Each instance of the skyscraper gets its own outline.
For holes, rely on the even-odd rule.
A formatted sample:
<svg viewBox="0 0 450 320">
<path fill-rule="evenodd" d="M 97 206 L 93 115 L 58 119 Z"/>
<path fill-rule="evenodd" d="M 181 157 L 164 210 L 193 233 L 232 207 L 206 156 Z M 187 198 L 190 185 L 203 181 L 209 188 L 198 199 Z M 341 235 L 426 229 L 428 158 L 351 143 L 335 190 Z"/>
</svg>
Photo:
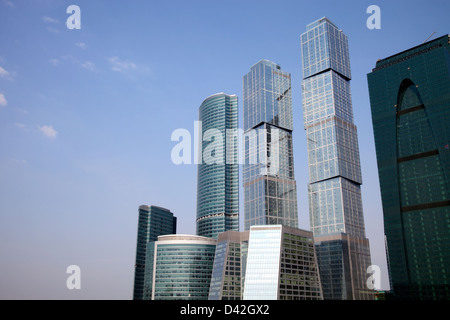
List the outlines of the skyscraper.
<svg viewBox="0 0 450 320">
<path fill-rule="evenodd" d="M 450 299 L 450 293 L 450 97 L 450 36 L 447 35 L 378 61 L 368 77 L 369 91 L 384 218 L 384 224 L 391 285 L 395 299 Z"/>
<path fill-rule="evenodd" d="M 197 235 L 216 238 L 219 233 L 229 230 L 239 230 L 239 177 L 238 144 L 228 140 L 227 135 L 234 137 L 233 133 L 238 127 L 238 100 L 236 95 L 227 95 L 223 93 L 219 93 L 206 98 L 199 109 L 200 136 L 201 154 L 199 158 L 203 160 L 198 166 L 197 205 Z"/>
<path fill-rule="evenodd" d="M 176 223 L 177 219 L 170 210 L 161 207 L 155 206 L 141 205 L 139 208 L 139 217 L 137 235 L 137 244 L 136 253 L 135 272 L 134 285 L 133 300 L 142 300 L 143 298 L 146 262 L 147 248 L 147 244 L 152 241 L 156 241 L 159 235 L 172 234 L 176 234 Z"/>
<path fill-rule="evenodd" d="M 294 176 L 294 169 L 292 137 L 293 126 L 291 88 L 291 77 L 289 73 L 282 71 L 280 66 L 268 60 L 261 60 L 250 68 L 250 72 L 243 77 L 244 143 L 244 161 L 243 169 L 244 191 L 244 210 L 245 214 L 244 225 L 245 230 L 249 230 L 252 225 L 280 224 L 296 228 L 298 227 L 296 182 Z"/>
<path fill-rule="evenodd" d="M 362 183 L 356 127 L 353 122 L 353 115 L 350 88 L 351 74 L 347 36 L 327 18 L 322 18 L 308 25 L 306 32 L 301 35 L 301 46 L 303 65 L 302 95 L 304 124 L 307 139 L 309 182 L 308 186 L 311 229 L 314 234 L 323 289 L 324 299 L 362 299 L 371 298 L 366 286 L 367 275 L 366 270 L 370 265 L 370 253 L 368 240 L 366 240 L 360 187 Z"/>
</svg>

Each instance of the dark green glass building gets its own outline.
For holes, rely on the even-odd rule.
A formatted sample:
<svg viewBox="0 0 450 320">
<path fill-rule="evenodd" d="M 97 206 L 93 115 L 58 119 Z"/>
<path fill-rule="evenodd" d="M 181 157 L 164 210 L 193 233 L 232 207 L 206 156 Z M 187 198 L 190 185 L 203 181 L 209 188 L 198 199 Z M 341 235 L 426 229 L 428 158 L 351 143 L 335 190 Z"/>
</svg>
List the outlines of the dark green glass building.
<svg viewBox="0 0 450 320">
<path fill-rule="evenodd" d="M 450 102 L 450 36 L 446 35 L 385 59 L 379 60 L 368 78 L 372 116 L 384 217 L 385 234 L 391 285 L 395 298 L 404 299 L 450 299 Z"/>
<path fill-rule="evenodd" d="M 176 223 L 177 219 L 170 210 L 161 207 L 155 206 L 141 205 L 139 208 L 139 217 L 137 235 L 137 241 L 134 284 L 133 300 L 142 300 L 144 291 L 144 283 L 146 263 L 147 249 L 147 244 L 150 242 L 156 241 L 160 235 L 175 234 L 176 232 Z"/>
</svg>

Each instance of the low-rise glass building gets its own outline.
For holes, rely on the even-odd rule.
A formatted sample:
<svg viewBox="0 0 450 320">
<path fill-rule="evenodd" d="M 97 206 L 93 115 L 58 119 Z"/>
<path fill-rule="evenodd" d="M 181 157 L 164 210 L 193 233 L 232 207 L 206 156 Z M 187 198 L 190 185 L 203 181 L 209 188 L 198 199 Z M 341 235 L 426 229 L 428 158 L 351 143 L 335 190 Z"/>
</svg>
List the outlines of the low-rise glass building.
<svg viewBox="0 0 450 320">
<path fill-rule="evenodd" d="M 144 298 L 148 300 L 207 300 L 208 298 L 211 277 L 216 247 L 216 239 L 192 235 L 167 235 L 158 237 L 158 241 L 148 243 L 147 250 L 147 264 L 145 275 Z"/>
<path fill-rule="evenodd" d="M 252 226 L 250 231 L 238 232 L 226 232 L 219 235 L 211 283 L 209 300 L 322 300 L 322 292 L 312 232 L 280 225 L 263 225 L 261 226 Z"/>
<path fill-rule="evenodd" d="M 244 285 L 249 235 L 249 231 L 240 232 L 234 231 L 229 231 L 219 234 L 214 263 L 209 294 L 209 300 L 242 300 L 242 297 Z"/>
</svg>

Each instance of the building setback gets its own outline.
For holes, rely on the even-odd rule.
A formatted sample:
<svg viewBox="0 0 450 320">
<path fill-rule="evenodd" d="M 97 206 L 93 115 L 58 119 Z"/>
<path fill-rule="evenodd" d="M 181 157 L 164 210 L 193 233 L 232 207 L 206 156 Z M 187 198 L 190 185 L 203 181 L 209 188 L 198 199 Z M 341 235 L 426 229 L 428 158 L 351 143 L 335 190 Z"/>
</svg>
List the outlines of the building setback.
<svg viewBox="0 0 450 320">
<path fill-rule="evenodd" d="M 450 36 L 447 35 L 378 61 L 368 77 L 371 109 L 383 209 L 386 242 L 391 288 L 396 299 L 450 299 L 450 105 Z"/>
<path fill-rule="evenodd" d="M 238 144 L 233 141 L 227 141 L 227 132 L 231 133 L 238 128 L 238 99 L 236 95 L 227 95 L 223 93 L 219 93 L 206 98 L 199 109 L 200 135 L 201 141 L 199 141 L 202 162 L 198 165 L 196 234 L 201 236 L 217 238 L 218 234 L 230 230 L 239 231 L 239 177 Z"/>
<path fill-rule="evenodd" d="M 135 266 L 134 286 L 133 295 L 133 300 L 142 300 L 144 291 L 144 283 L 146 263 L 147 247 L 148 242 L 157 240 L 158 236 L 168 234 L 176 234 L 176 225 L 177 219 L 170 210 L 156 206 L 140 205 L 138 213 L 139 212 L 137 236 L 137 242 Z"/>
<path fill-rule="evenodd" d="M 281 70 L 280 66 L 268 60 L 261 60 L 250 68 L 250 72 L 243 77 L 243 87 L 244 163 L 243 167 L 244 197 L 244 230 L 250 230 L 251 225 L 266 225 L 279 224 L 297 228 L 298 226 L 296 181 L 294 175 L 293 147 L 292 136 L 293 127 L 292 112 L 291 81 L 290 74 Z"/>
<path fill-rule="evenodd" d="M 366 285 L 367 275 L 366 270 L 371 264 L 369 244 L 365 231 L 361 194 L 362 183 L 357 135 L 357 129 L 353 121 L 353 116 L 350 86 L 351 74 L 347 36 L 327 18 L 322 18 L 308 25 L 306 32 L 301 35 L 301 44 L 303 72 L 302 90 L 303 116 L 307 141 L 309 180 L 308 192 L 311 230 L 315 239 L 324 298 L 328 300 L 351 300 L 374 299 Z"/>
</svg>

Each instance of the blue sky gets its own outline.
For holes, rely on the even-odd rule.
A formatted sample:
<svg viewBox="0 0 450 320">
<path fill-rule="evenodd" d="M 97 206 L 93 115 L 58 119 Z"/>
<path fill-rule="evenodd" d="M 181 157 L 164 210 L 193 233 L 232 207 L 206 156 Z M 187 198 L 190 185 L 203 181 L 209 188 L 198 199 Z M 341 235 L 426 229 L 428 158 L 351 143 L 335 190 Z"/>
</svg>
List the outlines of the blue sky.
<svg viewBox="0 0 450 320">
<path fill-rule="evenodd" d="M 307 194 L 308 173 L 301 101 L 301 57 L 299 36 L 310 22 L 326 16 L 348 34 L 352 74 L 352 94 L 355 122 L 358 128 L 363 180 L 362 193 L 367 235 L 371 245 L 372 263 L 381 266 L 383 289 L 389 288 L 384 247 L 382 213 L 366 76 L 380 59 L 420 44 L 434 32 L 433 38 L 450 32 L 449 2 L 445 0 L 421 1 L 364 1 L 267 1 L 263 0 L 217 1 L 122 1 L 0 0 L 0 299 L 130 299 L 132 295 L 138 205 L 151 204 L 169 208 L 178 218 L 178 233 L 195 234 L 196 165 L 173 165 L 170 156 L 175 143 L 169 140 L 174 129 L 185 128 L 192 132 L 200 104 L 209 95 L 219 92 L 238 95 L 241 108 L 242 76 L 260 59 L 270 59 L 292 74 L 295 173 L 298 187 L 299 227 L 309 230 Z M 381 7 L 381 30 L 368 30 L 366 8 L 373 3 Z M 81 30 L 68 30 L 66 8 L 73 3 L 81 8 Z M 73 264 L 81 267 L 81 290 L 68 290 L 66 268 Z"/>
</svg>

